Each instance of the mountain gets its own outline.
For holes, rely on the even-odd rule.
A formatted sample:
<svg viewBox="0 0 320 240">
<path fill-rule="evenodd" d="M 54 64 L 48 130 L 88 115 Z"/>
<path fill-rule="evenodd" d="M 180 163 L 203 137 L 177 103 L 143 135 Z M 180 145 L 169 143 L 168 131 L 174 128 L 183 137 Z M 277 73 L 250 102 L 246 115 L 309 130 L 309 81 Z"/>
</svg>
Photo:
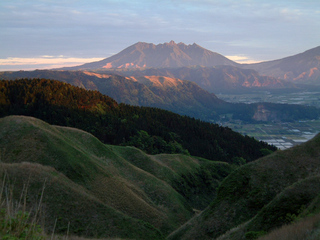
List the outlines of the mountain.
<svg viewBox="0 0 320 240">
<path fill-rule="evenodd" d="M 227 163 L 216 162 L 184 155 L 148 155 L 133 147 L 116 146 L 103 144 L 91 134 L 75 128 L 54 126 L 33 117 L 19 116 L 11 116 L 0 119 L 0 147 L 1 151 L 0 174 L 0 186 L 13 187 L 11 197 L 18 202 L 23 190 L 23 186 L 27 186 L 27 204 L 29 209 L 35 206 L 39 200 L 39 193 L 44 186 L 42 203 L 44 207 L 43 220 L 46 232 L 51 234 L 55 225 L 55 233 L 64 234 L 73 234 L 85 236 L 116 237 L 135 239 L 160 239 L 181 225 L 194 215 L 192 208 L 199 207 L 203 204 L 207 205 L 215 195 L 215 190 L 221 180 L 235 168 Z M 10 191 L 1 191 L 0 198 L 4 195 Z M 192 195 L 197 192 L 198 200 Z"/>
<path fill-rule="evenodd" d="M 154 76 L 125 77 L 110 73 L 99 74 L 87 71 L 64 71 L 42 70 L 31 71 L 5 72 L 0 73 L 0 78 L 5 79 L 38 78 L 53 79 L 69 83 L 76 86 L 91 90 L 97 90 L 106 95 L 110 96 L 118 102 L 139 106 L 157 107 L 175 112 L 182 115 L 186 115 L 203 119 L 210 119 L 217 118 L 215 112 L 216 108 L 227 104 L 222 100 L 217 98 L 215 94 L 207 92 L 194 83 L 189 81 L 183 81 L 179 79 L 166 77 Z"/>
<path fill-rule="evenodd" d="M 217 191 L 217 196 L 206 210 L 194 218 L 172 234 L 168 239 L 212 239 L 227 240 L 254 239 L 274 229 L 318 212 L 320 207 L 320 176 L 318 170 L 320 166 L 319 156 L 320 152 L 320 133 L 315 137 L 306 143 L 283 151 L 279 151 L 248 164 L 244 165 L 233 172 L 222 182 Z M 279 237 L 277 239 L 289 239 Z"/>
<path fill-rule="evenodd" d="M 197 66 L 195 67 L 163 68 L 155 68 L 143 69 L 115 70 L 116 73 L 126 76 L 163 76 L 185 80 L 194 82 L 202 88 L 213 93 L 237 93 L 246 92 L 254 90 L 261 90 L 286 89 L 298 89 L 293 83 L 272 77 L 259 75 L 257 71 L 249 69 L 242 69 L 238 67 L 230 66 L 223 66 L 207 67 Z"/>
<path fill-rule="evenodd" d="M 106 72 L 100 73 L 85 71 L 68 71 L 38 70 L 34 71 L 0 72 L 0 79 L 40 78 L 53 79 L 69 83 L 76 86 L 90 90 L 97 90 L 115 99 L 117 102 L 140 106 L 144 106 L 160 108 L 172 111 L 179 114 L 193 117 L 208 121 L 218 121 L 224 118 L 226 114 L 233 118 L 248 122 L 257 121 L 288 121 L 306 119 L 316 119 L 320 113 L 316 108 L 296 105 L 289 105 L 265 103 L 253 104 L 236 104 L 228 103 L 217 98 L 214 94 L 204 90 L 194 83 L 189 81 L 179 79 L 172 76 L 175 73 L 184 78 L 184 74 L 191 73 L 187 76 L 199 76 L 201 72 L 205 76 L 212 70 L 205 68 L 201 68 L 197 70 L 193 70 L 188 68 L 176 69 L 150 69 L 145 71 L 133 70 L 119 71 L 123 76 L 117 75 L 113 72 Z M 171 77 L 162 77 L 154 74 L 166 74 Z M 249 72 L 252 70 L 244 70 Z M 238 91 L 241 88 L 237 87 Z"/>
<path fill-rule="evenodd" d="M 238 66 L 238 64 L 217 53 L 208 50 L 196 44 L 188 45 L 181 43 L 176 44 L 173 40 L 172 42 L 155 45 L 151 43 L 139 42 L 110 57 L 100 61 L 69 68 L 64 68 L 64 70 L 88 70 L 99 69 L 122 68 L 156 68 L 169 67 L 171 68 L 196 65 L 207 66 L 225 65 Z"/>
<path fill-rule="evenodd" d="M 198 66 L 198 75 L 194 76 L 194 73 L 187 73 L 180 76 L 174 75 L 175 78 L 192 81 L 196 82 L 201 88 L 208 87 L 209 91 L 216 93 L 222 91 L 226 92 L 231 91 L 237 91 L 237 88 L 250 90 L 262 88 L 263 89 L 268 88 L 272 89 L 297 88 L 292 83 L 315 85 L 319 85 L 320 71 L 320 46 L 296 55 L 277 60 L 264 62 L 253 64 L 239 64 L 230 60 L 219 54 L 206 49 L 196 44 L 189 45 L 172 42 L 156 45 L 149 43 L 139 42 L 110 57 L 100 61 L 86 64 L 69 68 L 64 68 L 61 70 L 92 70 L 125 69 L 141 69 L 145 70 L 151 68 L 169 68 L 176 72 L 175 68 L 180 68 L 187 67 Z M 156 75 L 159 76 L 169 76 L 167 75 Z M 250 69 L 256 71 L 245 70 Z"/>
<path fill-rule="evenodd" d="M 260 74 L 274 77 L 278 79 L 283 79 L 291 82 L 298 83 L 320 85 L 320 45 L 318 47 L 311 49 L 299 54 L 281 59 L 277 60 L 245 65 L 242 67 L 246 68 L 253 69 L 260 73 Z"/>
</svg>

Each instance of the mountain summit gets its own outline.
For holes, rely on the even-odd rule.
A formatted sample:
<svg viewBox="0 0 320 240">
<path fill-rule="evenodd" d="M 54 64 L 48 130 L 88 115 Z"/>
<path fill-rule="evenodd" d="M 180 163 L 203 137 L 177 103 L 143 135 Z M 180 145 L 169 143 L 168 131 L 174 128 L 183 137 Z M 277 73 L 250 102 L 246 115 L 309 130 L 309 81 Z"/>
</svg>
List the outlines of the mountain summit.
<svg viewBox="0 0 320 240">
<path fill-rule="evenodd" d="M 238 64 L 219 54 L 208 50 L 196 44 L 188 45 L 181 43 L 176 44 L 173 40 L 168 43 L 160 44 L 156 45 L 151 43 L 139 42 L 125 49 L 117 54 L 103 60 L 74 67 L 67 69 L 78 70 L 100 69 L 102 68 L 106 69 L 113 68 L 158 68 L 167 67 L 172 68 L 199 65 L 208 67 L 220 65 L 225 65 L 238 66 Z"/>
</svg>

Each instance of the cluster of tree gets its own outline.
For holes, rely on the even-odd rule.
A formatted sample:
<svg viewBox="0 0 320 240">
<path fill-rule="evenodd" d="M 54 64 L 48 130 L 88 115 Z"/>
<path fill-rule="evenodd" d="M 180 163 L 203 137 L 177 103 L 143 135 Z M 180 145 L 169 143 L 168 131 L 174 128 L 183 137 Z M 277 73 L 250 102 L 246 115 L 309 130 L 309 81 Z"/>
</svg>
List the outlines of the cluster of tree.
<svg viewBox="0 0 320 240">
<path fill-rule="evenodd" d="M 229 128 L 206 122 L 189 117 L 180 115 L 167 111 L 155 108 L 131 106 L 124 104 L 118 104 L 112 99 L 96 91 L 90 91 L 57 81 L 42 79 L 23 79 L 14 81 L 0 81 L 0 116 L 15 115 L 28 115 L 41 119 L 51 124 L 74 127 L 90 132 L 103 142 L 116 145 L 133 145 L 143 149 L 150 154 L 167 152 L 172 153 L 185 153 L 213 160 L 231 162 L 237 157 L 242 157 L 248 162 L 262 156 L 261 149 L 277 150 L 266 143 L 257 141 L 253 138 L 236 133 Z"/>
<path fill-rule="evenodd" d="M 150 136 L 146 131 L 140 130 L 136 135 L 129 138 L 131 139 L 123 144 L 129 146 L 134 146 L 142 150 L 151 154 L 168 153 L 179 153 L 187 155 L 190 155 L 188 151 L 182 147 L 182 145 L 175 140 L 174 133 L 172 133 L 172 138 L 170 142 L 165 141 L 162 137 L 156 136 Z"/>
</svg>

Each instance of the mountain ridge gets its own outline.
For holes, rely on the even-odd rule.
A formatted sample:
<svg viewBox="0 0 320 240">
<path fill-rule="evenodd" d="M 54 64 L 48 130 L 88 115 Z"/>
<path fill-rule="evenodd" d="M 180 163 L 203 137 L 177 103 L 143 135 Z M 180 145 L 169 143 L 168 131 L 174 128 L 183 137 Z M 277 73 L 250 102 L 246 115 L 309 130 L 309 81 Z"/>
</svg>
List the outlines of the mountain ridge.
<svg viewBox="0 0 320 240">
<path fill-rule="evenodd" d="M 313 119 L 318 117 L 319 110 L 306 106 L 288 105 L 265 103 L 253 104 L 229 103 L 220 99 L 213 93 L 207 91 L 216 85 L 210 86 L 210 81 L 202 88 L 192 81 L 182 80 L 176 77 L 194 77 L 204 74 L 204 78 L 197 77 L 200 81 L 205 80 L 209 81 L 212 77 L 224 74 L 223 67 L 217 70 L 209 68 L 198 68 L 158 69 L 148 69 L 144 71 L 134 70 L 123 70 L 123 72 L 118 72 L 102 71 L 101 73 L 84 71 L 46 70 L 38 70 L 30 72 L 26 71 L 0 73 L 0 78 L 10 80 L 14 79 L 33 78 L 53 79 L 68 83 L 89 90 L 97 90 L 106 95 L 110 96 L 118 102 L 139 106 L 155 107 L 175 112 L 181 115 L 186 115 L 207 121 L 217 121 L 224 118 L 225 114 L 232 114 L 232 118 L 250 122 L 255 121 L 285 121 L 295 119 Z M 232 82 L 226 81 L 227 84 L 238 86 L 236 78 Z M 251 82 L 255 82 L 255 76 L 250 75 Z M 247 75 L 242 75 L 242 79 L 247 79 Z M 245 71 L 251 72 L 254 70 L 246 70 Z M 234 67 L 227 66 L 229 69 Z M 236 67 L 236 71 L 240 70 Z"/>
<path fill-rule="evenodd" d="M 168 43 L 160 44 L 156 45 L 152 43 L 139 42 L 128 47 L 116 54 L 110 57 L 97 62 L 89 63 L 78 66 L 67 68 L 61 68 L 64 70 L 83 70 L 119 68 L 146 68 L 153 67 L 157 68 L 162 67 L 177 67 L 197 65 L 209 66 L 222 65 L 227 65 L 238 66 L 239 64 L 215 52 L 206 49 L 196 44 L 188 45 L 181 43 L 176 44 L 173 40 Z"/>
<path fill-rule="evenodd" d="M 283 58 L 275 60 L 258 63 L 241 65 L 244 68 L 248 68 L 253 69 L 257 71 L 261 74 L 271 76 L 279 79 L 283 79 L 291 82 L 300 83 L 315 84 L 320 85 L 320 46 L 317 47 L 313 48 L 297 54 Z"/>
<path fill-rule="evenodd" d="M 243 92 L 253 90 L 263 90 L 286 89 L 297 90 L 298 88 L 294 83 L 286 81 L 269 76 L 262 76 L 255 70 L 225 65 L 210 67 L 204 67 L 200 66 L 192 67 L 164 68 L 131 69 L 118 69 L 114 70 L 110 69 L 109 72 L 113 72 L 124 76 L 162 76 L 191 81 L 195 83 L 202 88 L 212 93 L 219 93 L 223 92 L 227 93 L 234 92 Z"/>
<path fill-rule="evenodd" d="M 160 69 L 165 68 L 178 68 L 196 66 L 208 68 L 222 66 L 229 66 L 236 67 L 240 69 L 252 69 L 262 76 L 256 76 L 260 81 L 253 80 L 252 84 L 249 80 L 239 86 L 247 88 L 253 87 L 257 88 L 259 87 L 264 88 L 265 84 L 260 82 L 264 78 L 267 78 L 267 85 L 276 88 L 295 88 L 295 86 L 289 85 L 294 83 L 301 84 L 316 85 L 320 85 L 320 46 L 308 50 L 302 53 L 280 59 L 250 64 L 239 64 L 229 59 L 218 53 L 206 49 L 195 43 L 187 45 L 181 42 L 177 44 L 173 41 L 156 45 L 152 43 L 139 42 L 132 45 L 112 56 L 96 62 L 88 63 L 78 66 L 62 68 L 60 70 L 99 70 L 122 69 L 139 69 L 144 70 L 152 68 L 156 68 Z M 239 73 L 236 78 L 240 77 Z M 225 75 L 222 79 L 226 79 Z"/>
</svg>

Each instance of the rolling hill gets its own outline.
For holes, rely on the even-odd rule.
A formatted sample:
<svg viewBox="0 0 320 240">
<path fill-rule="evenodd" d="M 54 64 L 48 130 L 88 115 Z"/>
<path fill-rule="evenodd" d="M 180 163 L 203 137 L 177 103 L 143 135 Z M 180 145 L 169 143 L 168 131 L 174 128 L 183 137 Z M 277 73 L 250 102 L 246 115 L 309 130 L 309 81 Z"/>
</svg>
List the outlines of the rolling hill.
<svg viewBox="0 0 320 240">
<path fill-rule="evenodd" d="M 240 157 L 249 162 L 263 155 L 261 149 L 266 148 L 273 151 L 277 148 L 232 131 L 231 129 L 185 116 L 181 116 L 174 113 L 156 108 L 136 107 L 123 104 L 118 104 L 112 99 L 96 91 L 90 91 L 61 82 L 43 79 L 23 79 L 15 81 L 0 81 L 0 116 L 17 115 L 26 115 L 35 117 L 56 125 L 76 127 L 91 133 L 105 143 L 116 145 L 133 145 L 151 154 L 160 153 L 183 153 L 206 158 L 210 160 L 232 162 Z"/>
<path fill-rule="evenodd" d="M 194 214 L 192 208 L 204 208 L 215 195 L 215 189 L 221 180 L 235 168 L 227 163 L 214 162 L 194 157 L 182 155 L 148 155 L 135 148 L 102 144 L 99 140 L 90 134 L 78 129 L 66 127 L 53 126 L 33 117 L 19 116 L 11 116 L 0 119 L 0 147 L 1 151 L 0 174 L 0 186 L 12 187 L 13 197 L 18 203 L 24 188 L 27 184 L 27 201 L 28 209 L 36 206 L 39 201 L 39 194 L 44 186 L 44 194 L 42 199 L 44 226 L 47 233 L 52 233 L 54 224 L 56 233 L 65 234 L 68 230 L 71 234 L 94 237 L 115 237 L 135 239 L 161 239 L 187 220 Z M 198 191 L 197 199 L 192 195 Z M 189 176 L 193 181 L 187 181 Z M 206 184 L 201 183 L 206 179 Z M 5 193 L 1 188 L 1 193 Z"/>
<path fill-rule="evenodd" d="M 219 186 L 217 196 L 207 209 L 170 235 L 168 239 L 231 239 L 235 240 L 242 239 L 254 239 L 274 229 L 303 217 L 319 212 L 319 193 L 320 179 L 319 170 L 320 135 L 317 135 L 315 138 L 304 144 L 299 145 L 284 151 L 279 151 L 239 168 L 228 176 Z"/>
</svg>

